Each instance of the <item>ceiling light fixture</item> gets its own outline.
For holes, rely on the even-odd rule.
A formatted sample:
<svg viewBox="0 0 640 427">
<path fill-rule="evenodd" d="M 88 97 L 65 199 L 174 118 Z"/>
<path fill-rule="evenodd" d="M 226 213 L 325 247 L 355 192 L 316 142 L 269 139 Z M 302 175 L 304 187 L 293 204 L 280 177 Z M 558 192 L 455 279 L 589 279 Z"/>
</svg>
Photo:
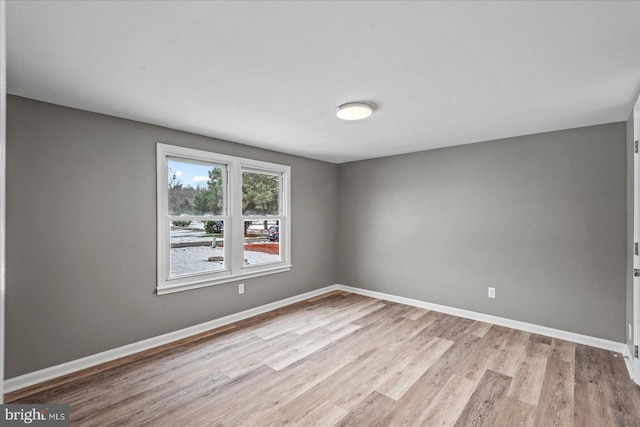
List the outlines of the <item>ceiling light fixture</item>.
<svg viewBox="0 0 640 427">
<path fill-rule="evenodd" d="M 343 120 L 360 120 L 368 117 L 373 113 L 374 107 L 368 103 L 360 102 L 351 102 L 339 106 L 336 111 L 336 116 Z"/>
</svg>

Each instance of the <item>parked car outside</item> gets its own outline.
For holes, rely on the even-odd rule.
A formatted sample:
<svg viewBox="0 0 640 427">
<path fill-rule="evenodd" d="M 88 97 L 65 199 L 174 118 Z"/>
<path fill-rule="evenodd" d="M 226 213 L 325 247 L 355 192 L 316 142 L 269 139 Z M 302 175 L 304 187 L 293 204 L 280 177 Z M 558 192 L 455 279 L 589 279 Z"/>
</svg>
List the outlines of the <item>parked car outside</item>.
<svg viewBox="0 0 640 427">
<path fill-rule="evenodd" d="M 279 241 L 279 226 L 273 226 L 268 229 L 268 232 L 266 236 L 268 240 L 273 241 Z"/>
</svg>

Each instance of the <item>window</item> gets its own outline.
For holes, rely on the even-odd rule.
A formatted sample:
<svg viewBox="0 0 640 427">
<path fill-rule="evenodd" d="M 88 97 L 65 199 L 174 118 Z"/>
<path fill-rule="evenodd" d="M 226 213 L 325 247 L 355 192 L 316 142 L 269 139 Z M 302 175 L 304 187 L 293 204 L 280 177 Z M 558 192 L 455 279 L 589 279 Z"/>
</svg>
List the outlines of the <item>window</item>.
<svg viewBox="0 0 640 427">
<path fill-rule="evenodd" d="M 290 270 L 290 167 L 286 166 L 157 143 L 157 220 L 158 248 L 157 295 L 246 279 Z"/>
</svg>

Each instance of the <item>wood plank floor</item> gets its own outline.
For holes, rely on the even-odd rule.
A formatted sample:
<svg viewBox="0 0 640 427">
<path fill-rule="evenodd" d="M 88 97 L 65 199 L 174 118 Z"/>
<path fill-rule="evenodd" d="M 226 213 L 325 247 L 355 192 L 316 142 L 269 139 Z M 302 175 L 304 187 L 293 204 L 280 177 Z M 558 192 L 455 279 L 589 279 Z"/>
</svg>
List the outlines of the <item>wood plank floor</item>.
<svg viewBox="0 0 640 427">
<path fill-rule="evenodd" d="M 234 324 L 215 335 L 185 342 L 168 350 L 16 399 L 15 403 L 69 403 L 72 426 L 128 425 L 133 426 L 276 426 L 280 425 L 319 426 L 640 426 L 640 388 L 630 381 L 622 355 L 520 331 L 348 293 L 339 292 L 296 304 Z"/>
</svg>

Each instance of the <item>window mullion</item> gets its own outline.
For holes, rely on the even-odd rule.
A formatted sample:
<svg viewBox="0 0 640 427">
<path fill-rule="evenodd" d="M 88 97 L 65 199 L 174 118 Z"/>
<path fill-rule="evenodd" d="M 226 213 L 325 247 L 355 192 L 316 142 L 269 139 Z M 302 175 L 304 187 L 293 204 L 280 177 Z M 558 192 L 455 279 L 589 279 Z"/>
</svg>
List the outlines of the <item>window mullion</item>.
<svg viewBox="0 0 640 427">
<path fill-rule="evenodd" d="M 233 162 L 230 166 L 229 176 L 230 184 L 229 194 L 230 208 L 230 215 L 233 219 L 231 257 L 232 274 L 239 274 L 244 264 L 244 224 L 242 220 L 242 171 L 238 162 Z"/>
</svg>

